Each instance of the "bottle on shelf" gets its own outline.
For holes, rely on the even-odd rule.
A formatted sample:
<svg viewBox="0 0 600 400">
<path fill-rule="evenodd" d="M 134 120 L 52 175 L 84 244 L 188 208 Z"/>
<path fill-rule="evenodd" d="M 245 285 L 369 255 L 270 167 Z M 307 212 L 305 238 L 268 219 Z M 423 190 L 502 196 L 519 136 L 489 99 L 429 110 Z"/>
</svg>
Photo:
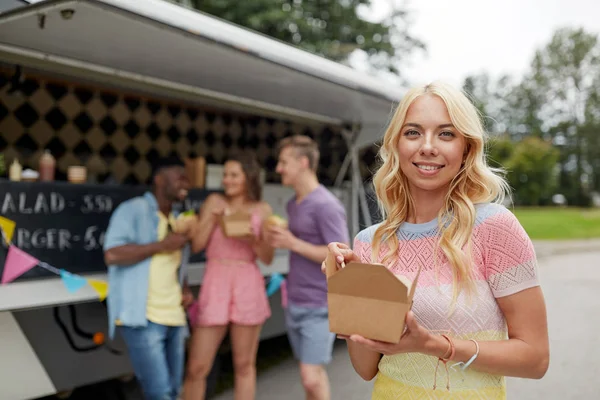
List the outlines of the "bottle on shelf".
<svg viewBox="0 0 600 400">
<path fill-rule="evenodd" d="M 45 150 L 39 161 L 39 177 L 40 181 L 54 181 L 55 177 L 56 160 L 52 155 L 49 150 Z"/>
<path fill-rule="evenodd" d="M 15 158 L 12 163 L 9 169 L 9 180 L 12 181 L 21 181 L 22 167 L 17 158 Z"/>
</svg>

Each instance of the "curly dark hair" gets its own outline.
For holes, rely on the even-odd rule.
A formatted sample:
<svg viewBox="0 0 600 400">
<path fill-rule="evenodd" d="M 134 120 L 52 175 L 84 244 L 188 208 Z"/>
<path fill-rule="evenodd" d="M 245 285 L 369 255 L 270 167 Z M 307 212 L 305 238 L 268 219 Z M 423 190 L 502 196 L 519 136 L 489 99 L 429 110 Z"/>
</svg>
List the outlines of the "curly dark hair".
<svg viewBox="0 0 600 400">
<path fill-rule="evenodd" d="M 225 162 L 231 161 L 240 163 L 246 179 L 247 198 L 252 201 L 260 201 L 262 198 L 262 186 L 260 178 L 261 168 L 255 156 L 251 153 L 245 152 L 247 153 L 237 153 L 229 155 L 226 159 Z"/>
</svg>

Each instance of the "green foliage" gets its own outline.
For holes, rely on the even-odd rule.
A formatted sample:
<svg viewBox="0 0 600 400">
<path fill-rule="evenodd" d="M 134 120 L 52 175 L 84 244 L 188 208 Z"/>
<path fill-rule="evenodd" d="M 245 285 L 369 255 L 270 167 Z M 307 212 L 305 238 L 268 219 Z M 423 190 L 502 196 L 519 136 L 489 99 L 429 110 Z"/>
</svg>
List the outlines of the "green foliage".
<svg viewBox="0 0 600 400">
<path fill-rule="evenodd" d="M 464 89 L 472 95 L 474 104 L 486 117 L 486 128 L 493 133 L 506 135 L 516 143 L 532 136 L 550 141 L 555 145 L 558 154 L 557 165 L 552 170 L 558 173 L 558 191 L 566 196 L 570 205 L 589 206 L 591 191 L 600 191 L 600 41 L 597 35 L 586 32 L 582 29 L 563 28 L 556 31 L 547 45 L 537 51 L 533 57 L 530 71 L 518 82 L 513 82 L 505 76 L 496 80 L 486 74 L 471 76 L 464 80 Z M 534 203 L 532 196 L 546 192 L 536 188 L 522 171 L 518 179 L 509 171 L 515 191 L 520 193 L 526 204 L 536 204 L 546 202 L 546 193 Z M 535 154 L 524 151 L 522 155 L 537 159 Z M 522 169 L 528 164 L 520 161 L 516 164 Z M 500 156 L 491 154 L 492 160 Z"/>
<path fill-rule="evenodd" d="M 190 3 L 199 10 L 239 25 L 259 32 L 335 61 L 345 61 L 352 52 L 362 50 L 367 54 L 371 65 L 376 69 L 389 71 L 398 74 L 398 68 L 414 50 L 425 48 L 424 44 L 409 33 L 409 20 L 407 10 L 395 9 L 381 21 L 367 21 L 359 16 L 361 11 L 368 10 L 371 6 L 371 0 L 253 0 L 249 1 L 227 0 L 191 0 Z"/>
<path fill-rule="evenodd" d="M 532 68 L 539 92 L 544 94 L 545 101 L 540 110 L 540 114 L 549 126 L 566 128 L 550 131 L 565 141 L 562 170 L 563 175 L 572 175 L 573 191 L 569 195 L 571 204 L 586 205 L 589 201 L 589 188 L 583 187 L 588 175 L 586 170 L 592 160 L 588 158 L 586 149 L 589 143 L 594 141 L 600 126 L 589 118 L 595 108 L 590 104 L 598 97 L 599 89 L 597 83 L 600 78 L 600 48 L 597 35 L 587 33 L 582 29 L 572 29 L 564 28 L 557 31 L 548 45 L 536 54 Z"/>
<path fill-rule="evenodd" d="M 494 168 L 505 168 L 506 164 L 513 154 L 515 146 L 512 140 L 506 135 L 492 137 L 492 138 L 489 142 L 487 152 L 487 156 L 488 164 Z"/>
<path fill-rule="evenodd" d="M 549 143 L 539 138 L 533 136 L 524 139 L 516 144 L 512 153 L 505 166 L 508 171 L 508 180 L 514 190 L 514 195 L 515 203 L 521 205 L 538 205 L 549 204 L 554 193 L 557 187 L 557 164 L 559 155 L 558 150 Z"/>
</svg>

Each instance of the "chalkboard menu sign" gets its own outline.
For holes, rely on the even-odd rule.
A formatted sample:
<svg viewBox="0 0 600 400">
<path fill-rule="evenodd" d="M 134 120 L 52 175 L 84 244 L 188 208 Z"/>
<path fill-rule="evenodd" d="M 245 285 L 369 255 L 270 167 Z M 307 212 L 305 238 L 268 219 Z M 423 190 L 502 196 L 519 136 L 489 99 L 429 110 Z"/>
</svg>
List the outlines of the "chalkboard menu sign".
<svg viewBox="0 0 600 400">
<path fill-rule="evenodd" d="M 112 212 L 122 202 L 146 192 L 150 188 L 142 186 L 70 184 L 66 182 L 15 182 L 0 180 L 0 215 L 15 221 L 17 225 L 12 240 L 13 244 L 40 260 L 58 268 L 64 269 L 74 273 L 101 272 L 106 270 L 102 247 L 105 233 Z M 197 189 L 193 189 L 184 203 L 173 206 L 178 210 L 198 209 L 201 204 L 212 191 Z M 19 278 L 19 280 L 53 275 L 42 268 L 34 268 Z M 0 275 L 3 268 L 7 250 L 3 245 L 0 256 Z M 192 257 L 192 263 L 204 260 L 203 253 Z"/>
</svg>

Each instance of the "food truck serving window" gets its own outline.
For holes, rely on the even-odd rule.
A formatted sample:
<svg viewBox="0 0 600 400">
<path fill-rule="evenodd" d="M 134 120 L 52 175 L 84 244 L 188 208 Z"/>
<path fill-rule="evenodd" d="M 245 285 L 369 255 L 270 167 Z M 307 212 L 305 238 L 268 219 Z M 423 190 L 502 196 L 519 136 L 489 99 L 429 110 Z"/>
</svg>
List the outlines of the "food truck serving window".
<svg viewBox="0 0 600 400">
<path fill-rule="evenodd" d="M 13 244 L 35 257 L 57 268 L 61 268 L 73 273 L 101 272 L 106 270 L 102 247 L 105 233 L 111 214 L 118 205 L 127 199 L 143 194 L 148 188 L 144 186 L 71 184 L 60 182 L 13 182 L 0 180 L 0 215 L 15 221 L 17 226 L 12 239 Z M 205 190 L 197 189 L 191 191 L 185 203 L 176 206 L 180 209 L 197 209 L 210 192 Z M 35 268 L 22 275 L 19 279 L 37 278 L 52 275 L 43 268 Z M 2 248 L 0 256 L 0 271 L 4 263 L 7 248 Z M 192 261 L 203 261 L 203 255 L 193 257 Z"/>
</svg>

